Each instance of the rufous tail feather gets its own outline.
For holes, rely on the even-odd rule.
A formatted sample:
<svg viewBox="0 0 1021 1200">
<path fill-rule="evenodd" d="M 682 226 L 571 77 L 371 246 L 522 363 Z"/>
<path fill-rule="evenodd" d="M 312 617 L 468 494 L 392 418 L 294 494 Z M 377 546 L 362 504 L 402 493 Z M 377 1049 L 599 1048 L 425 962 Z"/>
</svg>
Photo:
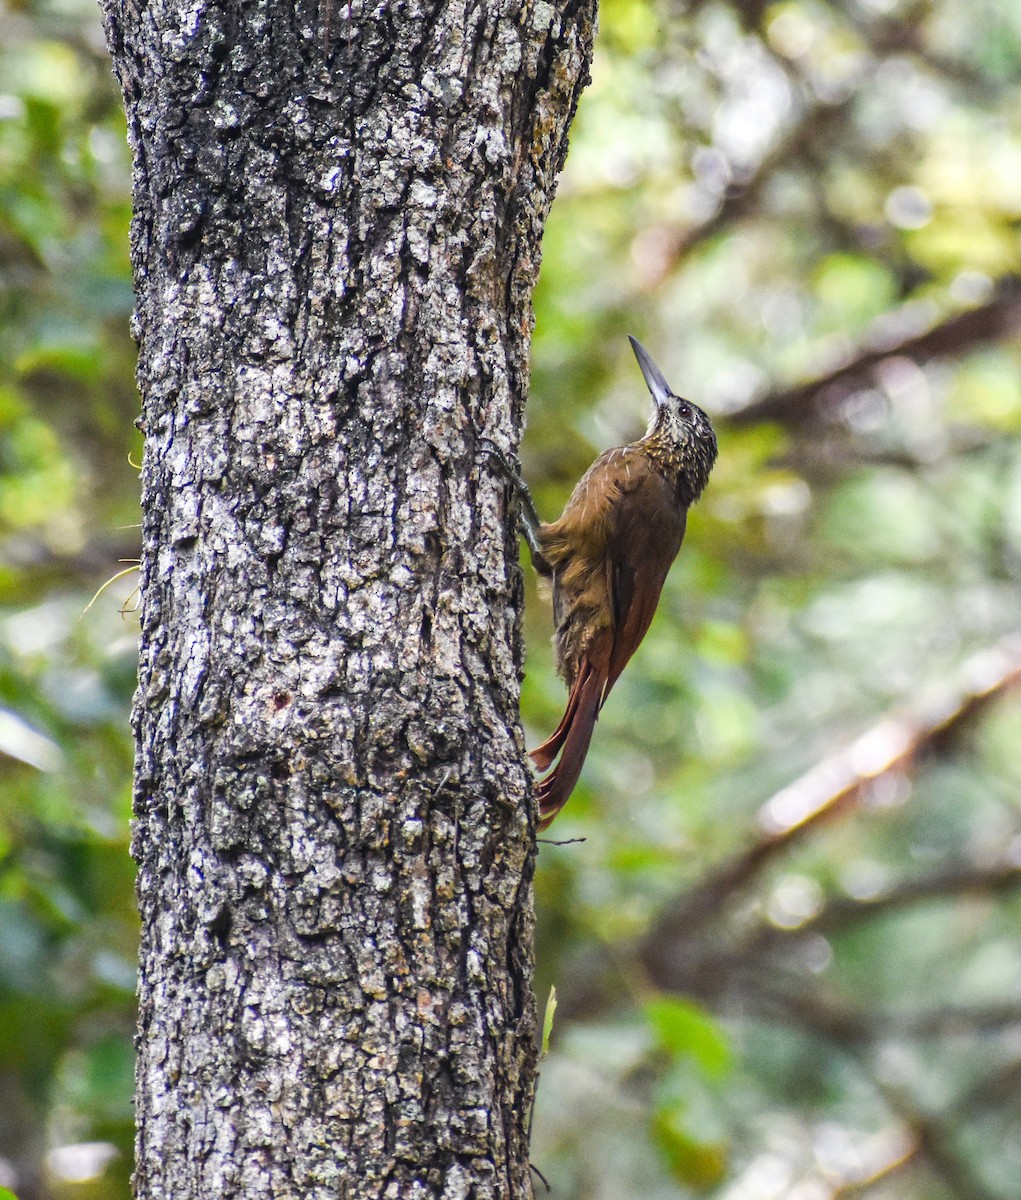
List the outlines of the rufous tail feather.
<svg viewBox="0 0 1021 1200">
<path fill-rule="evenodd" d="M 584 673 L 582 670 L 569 694 L 567 706 L 559 724 L 552 734 L 541 744 L 528 753 L 537 770 L 541 773 L 547 771 L 560 751 L 566 739 L 576 712 L 580 691 L 579 684 Z"/>
<path fill-rule="evenodd" d="M 547 768 L 559 750 L 560 758 L 553 768 L 537 785 L 540 819 L 539 829 L 543 830 L 549 825 L 569 798 L 581 773 L 601 704 L 605 682 L 605 671 L 599 672 L 586 658 L 572 688 L 564 716 L 556 731 L 542 745 L 530 753 L 539 770 Z"/>
</svg>

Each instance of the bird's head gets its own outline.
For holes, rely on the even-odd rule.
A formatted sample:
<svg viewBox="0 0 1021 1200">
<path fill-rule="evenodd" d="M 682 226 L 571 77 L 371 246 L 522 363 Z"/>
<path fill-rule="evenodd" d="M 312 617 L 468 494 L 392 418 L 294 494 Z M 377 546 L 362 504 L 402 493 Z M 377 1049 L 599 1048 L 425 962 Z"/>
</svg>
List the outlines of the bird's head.
<svg viewBox="0 0 1021 1200">
<path fill-rule="evenodd" d="M 661 439 L 675 449 L 680 460 L 680 470 L 684 477 L 685 491 L 690 493 L 689 503 L 697 499 L 705 487 L 718 454 L 717 439 L 708 415 L 698 406 L 672 392 L 663 375 L 648 352 L 632 335 L 629 339 L 656 407 L 645 437 Z"/>
</svg>

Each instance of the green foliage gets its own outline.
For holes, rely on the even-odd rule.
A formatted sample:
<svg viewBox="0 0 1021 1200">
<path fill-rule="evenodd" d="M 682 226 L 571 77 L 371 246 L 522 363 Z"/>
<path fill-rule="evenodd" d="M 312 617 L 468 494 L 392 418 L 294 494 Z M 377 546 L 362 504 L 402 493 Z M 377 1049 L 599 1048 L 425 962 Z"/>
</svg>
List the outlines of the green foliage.
<svg viewBox="0 0 1021 1200">
<path fill-rule="evenodd" d="M 731 1068 L 731 1052 L 726 1039 L 717 1025 L 706 1012 L 690 1002 L 674 997 L 660 997 L 645 1004 L 645 1014 L 659 1046 L 673 1059 L 691 1059 L 705 1076 L 712 1079 L 720 1079 Z"/>
<path fill-rule="evenodd" d="M 957 709 L 977 672 L 992 677 L 1018 627 L 1021 530 L 1016 437 L 1021 409 L 1015 317 L 997 328 L 995 315 L 960 337 L 943 321 L 1010 295 L 1018 263 L 1021 103 L 1016 5 L 991 3 L 979 22 L 964 0 L 841 6 L 805 0 L 742 6 L 722 2 L 686 6 L 604 4 L 593 84 L 583 100 L 545 245 L 524 464 L 544 515 L 553 516 L 596 451 L 642 432 L 648 403 L 623 336 L 634 332 L 652 349 L 674 387 L 711 410 L 722 452 L 648 636 L 603 709 L 581 785 L 552 832 L 585 843 L 543 847 L 537 880 L 543 977 L 559 981 L 558 1041 L 543 1067 L 533 1155 L 561 1196 L 838 1196 L 874 1191 L 895 1200 L 1013 1196 L 1017 1160 L 1001 1133 L 1017 1117 L 1017 1055 L 1009 1033 L 1018 1016 L 1017 847 L 1021 842 L 1016 742 L 1021 704 L 1008 686 L 954 724 L 836 808 L 828 822 L 740 869 L 744 848 L 766 846 L 772 799 L 804 774 L 819 795 L 846 770 L 837 753 L 871 729 L 860 756 Z M 546 600 L 530 595 L 524 714 L 533 743 L 550 731 L 563 706 L 549 660 Z M 712 904 L 666 938 L 660 922 L 700 886 L 716 888 Z M 791 390 L 886 346 L 893 352 L 808 395 Z M 659 997 L 642 1005 L 650 1037 L 635 1039 L 635 1008 L 652 981 Z M 768 397 L 770 420 L 742 420 L 739 410 Z M 731 1067 L 716 1079 L 700 1057 L 709 1046 Z"/>
<path fill-rule="evenodd" d="M 685 1106 L 674 1108 L 658 1108 L 652 1118 L 652 1135 L 663 1156 L 669 1174 L 696 1192 L 706 1192 L 725 1181 L 727 1166 L 725 1147 L 719 1142 L 707 1142 L 691 1134 L 687 1126 Z"/>
</svg>

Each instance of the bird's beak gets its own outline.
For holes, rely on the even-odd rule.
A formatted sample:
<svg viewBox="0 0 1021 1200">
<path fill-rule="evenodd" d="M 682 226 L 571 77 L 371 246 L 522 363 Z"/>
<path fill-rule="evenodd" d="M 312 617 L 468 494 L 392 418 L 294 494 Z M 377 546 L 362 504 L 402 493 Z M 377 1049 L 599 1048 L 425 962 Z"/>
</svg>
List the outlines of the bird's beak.
<svg viewBox="0 0 1021 1200">
<path fill-rule="evenodd" d="M 657 407 L 662 407 L 666 402 L 667 398 L 673 394 L 661 372 L 647 351 L 635 337 L 629 335 L 629 340 L 648 387 Z"/>
</svg>

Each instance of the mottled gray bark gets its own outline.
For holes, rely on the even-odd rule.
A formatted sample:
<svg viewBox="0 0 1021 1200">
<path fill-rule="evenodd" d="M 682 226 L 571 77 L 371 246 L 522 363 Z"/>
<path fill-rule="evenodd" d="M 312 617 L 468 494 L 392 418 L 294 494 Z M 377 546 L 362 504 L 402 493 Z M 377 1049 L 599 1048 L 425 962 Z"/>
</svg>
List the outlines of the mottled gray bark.
<svg viewBox="0 0 1021 1200">
<path fill-rule="evenodd" d="M 529 1197 L 527 1142 L 535 1062 L 531 884 L 535 822 L 517 715 L 519 581 L 505 486 L 479 443 L 484 436 L 513 449 L 520 428 L 539 241 L 590 50 L 595 1 L 336 4 L 330 17 L 311 3 L 105 0 L 109 42 L 125 97 L 136 171 L 133 235 L 145 455 L 142 651 L 135 717 L 138 744 L 135 841 L 142 922 L 136 1191 L 140 1198 Z"/>
</svg>

